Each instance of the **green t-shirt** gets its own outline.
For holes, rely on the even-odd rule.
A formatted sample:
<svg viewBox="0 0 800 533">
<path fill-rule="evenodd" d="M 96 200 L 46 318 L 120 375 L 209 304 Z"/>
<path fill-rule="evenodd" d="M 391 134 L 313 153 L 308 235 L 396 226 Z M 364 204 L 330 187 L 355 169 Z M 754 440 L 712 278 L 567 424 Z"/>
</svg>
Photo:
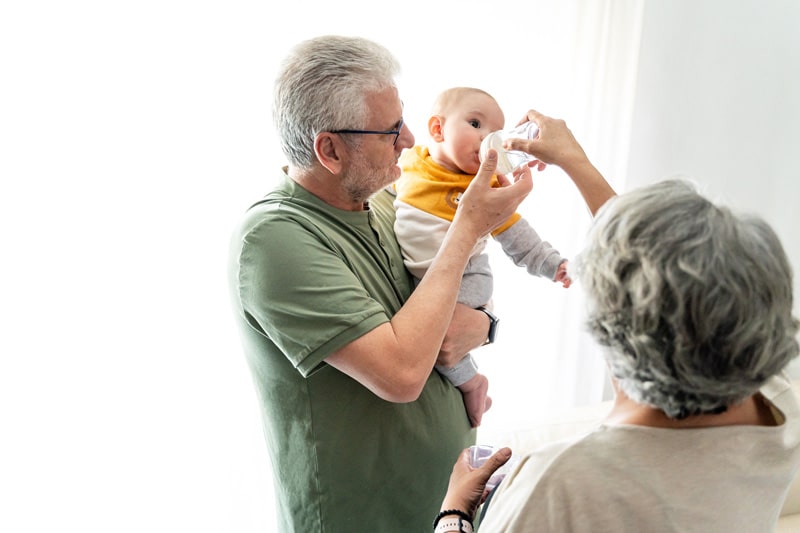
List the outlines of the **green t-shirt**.
<svg viewBox="0 0 800 533">
<path fill-rule="evenodd" d="M 245 353 L 259 398 L 274 477 L 280 532 L 423 532 L 429 530 L 445 492 L 454 461 L 461 450 L 475 442 L 475 431 L 470 428 L 460 392 L 433 370 L 418 400 L 403 404 L 384 401 L 350 377 L 323 362 L 329 354 L 384 323 L 399 310 L 413 289 L 393 232 L 394 213 L 389 193 L 381 192 L 371 201 L 369 211 L 349 212 L 333 208 L 284 176 L 283 183 L 248 211 L 232 240 L 231 288 Z"/>
</svg>

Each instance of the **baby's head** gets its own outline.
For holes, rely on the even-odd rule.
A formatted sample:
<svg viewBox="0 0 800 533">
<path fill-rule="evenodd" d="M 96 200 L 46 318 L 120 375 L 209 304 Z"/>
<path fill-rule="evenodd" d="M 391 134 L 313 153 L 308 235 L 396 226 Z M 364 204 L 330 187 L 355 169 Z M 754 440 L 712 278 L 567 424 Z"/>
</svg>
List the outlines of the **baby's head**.
<svg viewBox="0 0 800 533">
<path fill-rule="evenodd" d="M 454 87 L 444 91 L 436 98 L 428 123 L 428 132 L 430 137 L 429 150 L 432 158 L 435 162 L 451 171 L 475 175 L 480 165 L 479 153 L 481 142 L 485 136 L 494 131 L 503 129 L 505 121 L 503 112 L 495 99 L 485 91 L 469 87 Z"/>
</svg>

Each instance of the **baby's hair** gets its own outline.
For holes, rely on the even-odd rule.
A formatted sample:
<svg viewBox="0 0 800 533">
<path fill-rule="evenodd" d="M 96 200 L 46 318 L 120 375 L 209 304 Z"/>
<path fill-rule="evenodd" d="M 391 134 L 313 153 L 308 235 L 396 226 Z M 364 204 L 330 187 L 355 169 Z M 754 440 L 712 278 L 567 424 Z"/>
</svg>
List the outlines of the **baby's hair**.
<svg viewBox="0 0 800 533">
<path fill-rule="evenodd" d="M 479 93 L 495 100 L 493 96 L 487 92 L 481 89 L 472 87 L 452 87 L 440 92 L 433 104 L 431 111 L 431 115 L 446 115 L 454 104 L 456 104 L 463 98 L 470 94 Z"/>
</svg>

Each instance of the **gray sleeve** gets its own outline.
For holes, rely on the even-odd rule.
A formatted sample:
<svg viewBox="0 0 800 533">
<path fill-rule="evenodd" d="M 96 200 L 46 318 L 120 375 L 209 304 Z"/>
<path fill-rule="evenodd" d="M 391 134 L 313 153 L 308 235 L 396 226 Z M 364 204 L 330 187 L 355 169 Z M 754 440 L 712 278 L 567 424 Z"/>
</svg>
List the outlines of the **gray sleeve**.
<svg viewBox="0 0 800 533">
<path fill-rule="evenodd" d="M 489 262 L 488 254 L 483 253 L 471 258 L 468 263 L 463 275 L 457 301 L 470 307 L 475 308 L 487 304 L 491 299 L 493 291 L 493 277 Z"/>
<path fill-rule="evenodd" d="M 452 384 L 457 387 L 465 383 L 477 374 L 478 367 L 471 354 L 468 353 L 457 363 L 451 368 L 448 368 L 442 365 L 435 365 L 436 370 L 448 380 Z"/>
<path fill-rule="evenodd" d="M 525 219 L 521 219 L 494 238 L 500 243 L 505 254 L 511 258 L 517 266 L 525 266 L 529 274 L 543 277 L 553 281 L 558 267 L 565 260 L 549 242 L 543 241 L 536 231 Z"/>
</svg>

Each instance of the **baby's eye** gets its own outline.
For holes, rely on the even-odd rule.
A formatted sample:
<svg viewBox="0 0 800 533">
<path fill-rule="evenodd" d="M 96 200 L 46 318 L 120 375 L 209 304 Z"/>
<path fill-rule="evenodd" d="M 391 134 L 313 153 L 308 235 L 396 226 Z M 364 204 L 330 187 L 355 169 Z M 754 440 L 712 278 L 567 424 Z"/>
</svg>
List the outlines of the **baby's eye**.
<svg viewBox="0 0 800 533">
<path fill-rule="evenodd" d="M 480 121 L 476 119 L 473 119 L 468 121 L 470 125 L 474 128 L 479 129 L 480 127 Z"/>
</svg>

